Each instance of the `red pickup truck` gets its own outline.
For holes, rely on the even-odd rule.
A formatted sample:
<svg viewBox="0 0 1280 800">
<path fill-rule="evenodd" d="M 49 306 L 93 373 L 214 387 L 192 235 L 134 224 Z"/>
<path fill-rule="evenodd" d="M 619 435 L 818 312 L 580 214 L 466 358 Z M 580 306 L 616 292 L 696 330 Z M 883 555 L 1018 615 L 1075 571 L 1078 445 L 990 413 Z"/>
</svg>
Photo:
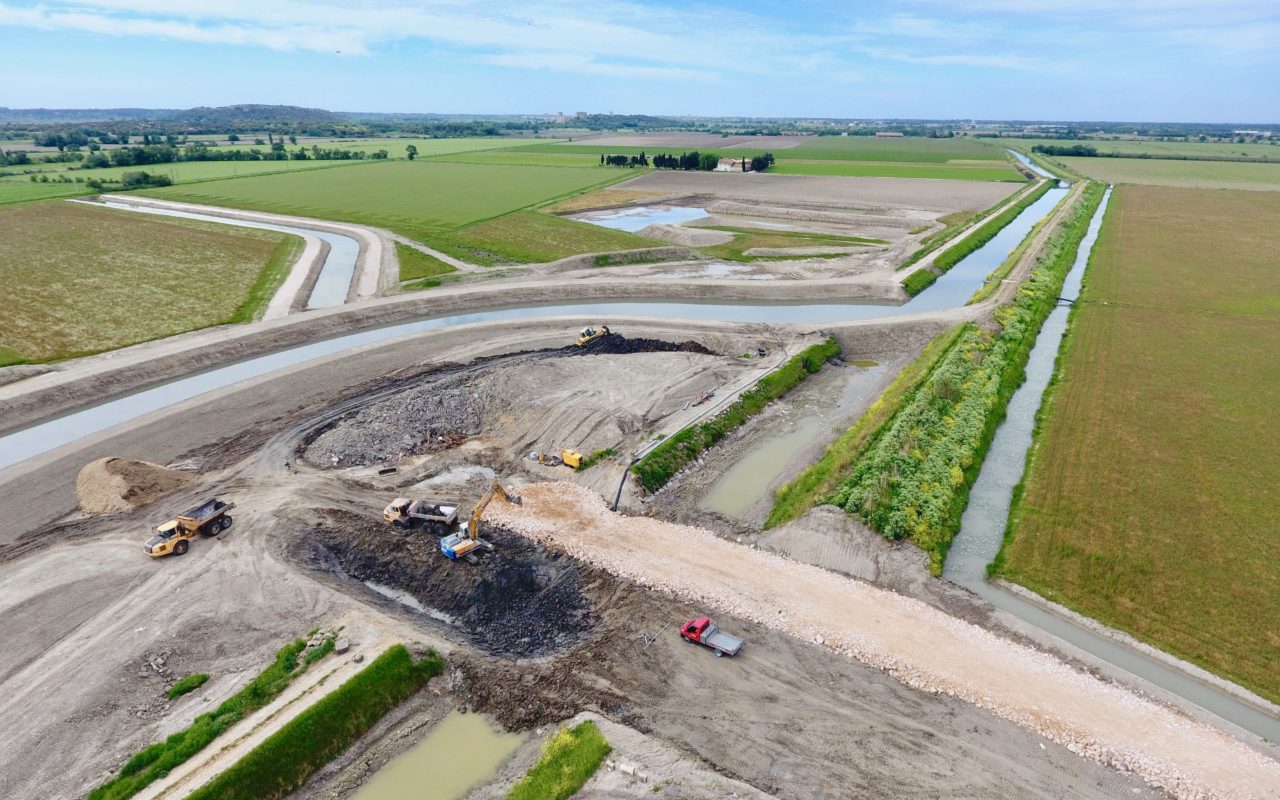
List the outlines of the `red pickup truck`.
<svg viewBox="0 0 1280 800">
<path fill-rule="evenodd" d="M 680 629 L 680 634 L 685 641 L 696 644 L 700 644 L 713 650 L 717 657 L 724 656 L 734 656 L 740 651 L 744 643 L 742 639 L 721 631 L 709 617 L 702 616 L 685 622 Z"/>
</svg>

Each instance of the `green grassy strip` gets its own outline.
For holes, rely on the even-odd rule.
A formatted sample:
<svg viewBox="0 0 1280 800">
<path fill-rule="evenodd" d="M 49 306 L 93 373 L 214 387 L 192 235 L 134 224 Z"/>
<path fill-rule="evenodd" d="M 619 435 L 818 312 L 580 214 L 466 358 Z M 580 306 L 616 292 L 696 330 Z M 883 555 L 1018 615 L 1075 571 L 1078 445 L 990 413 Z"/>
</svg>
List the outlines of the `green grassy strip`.
<svg viewBox="0 0 1280 800">
<path fill-rule="evenodd" d="M 210 675 L 203 673 L 195 673 L 184 678 L 178 681 L 166 691 L 166 696 L 171 700 L 176 699 L 198 688 L 208 681 Z"/>
<path fill-rule="evenodd" d="M 971 234 L 935 258 L 933 264 L 944 273 L 971 253 L 978 249 L 993 238 L 1025 210 L 1053 187 L 1051 182 L 1045 181 L 1041 185 L 997 216 L 983 224 Z"/>
<path fill-rule="evenodd" d="M 706 421 L 684 428 L 661 443 L 631 468 L 649 492 L 658 491 L 681 468 L 698 457 L 769 404 L 821 369 L 824 363 L 842 352 L 839 343 L 832 337 L 824 342 L 811 346 L 791 358 L 779 368 L 760 379 L 754 387 L 742 393 L 736 401 L 718 415 Z"/>
<path fill-rule="evenodd" d="M 305 649 L 306 640 L 298 639 L 286 645 L 277 653 L 275 661 L 241 690 L 212 711 L 199 715 L 189 727 L 168 737 L 165 741 L 153 744 L 136 754 L 122 767 L 119 775 L 88 794 L 88 800 L 122 800 L 133 796 L 155 781 L 160 779 L 208 745 L 219 735 L 249 714 L 273 701 L 311 662 L 299 665 L 298 656 Z"/>
<path fill-rule="evenodd" d="M 28 359 L 19 353 L 6 347 L 0 346 L 0 367 L 30 363 Z"/>
<path fill-rule="evenodd" d="M 589 780 L 612 749 L 594 723 L 588 720 L 571 729 L 562 728 L 547 742 L 537 763 L 507 795 L 507 800 L 565 800 L 575 794 Z"/>
<path fill-rule="evenodd" d="M 189 796 L 189 800 L 269 800 L 286 796 L 301 786 L 317 771 L 352 744 L 390 710 L 420 690 L 431 678 L 443 673 L 443 660 L 434 650 L 416 663 L 403 645 L 395 645 L 342 685 L 299 714 L 221 774 Z"/>
<path fill-rule="evenodd" d="M 613 448 L 604 448 L 606 449 L 597 450 L 583 458 L 576 472 L 583 472 L 603 460 L 617 455 L 617 451 Z"/>
<path fill-rule="evenodd" d="M 982 212 L 971 213 L 959 212 L 945 216 L 939 219 L 949 226 L 923 239 L 921 247 L 897 268 L 904 269 L 918 262 L 952 240 L 966 230 L 972 221 L 985 218 L 1010 200 L 1006 198 Z M 1015 195 L 1037 191 L 1032 183 L 1013 194 Z"/>
<path fill-rule="evenodd" d="M 912 397 L 940 360 L 954 344 L 963 330 L 963 326 L 957 325 L 934 338 L 914 361 L 903 369 L 889 386 L 853 426 L 828 447 L 820 459 L 777 491 L 774 505 L 764 525 L 766 529 L 792 521 L 806 513 L 836 490 L 840 482 L 860 456 L 866 444 L 897 411 L 901 405 Z"/>
<path fill-rule="evenodd" d="M 409 281 L 436 277 L 457 272 L 454 267 L 435 257 L 397 241 L 395 245 L 399 264 L 399 281 Z"/>
<path fill-rule="evenodd" d="M 1092 182 L 1082 194 L 1081 209 L 1056 231 L 1043 257 L 1024 282 L 1013 301 L 997 308 L 994 315 L 1000 329 L 995 332 L 969 324 L 918 390 L 879 431 L 830 500 L 851 513 L 856 513 L 888 539 L 910 539 L 929 555 L 934 574 L 940 573 L 974 480 L 1012 394 L 1024 379 L 1026 362 L 1043 321 L 1053 309 L 1077 247 L 1102 196 L 1104 186 Z"/>
<path fill-rule="evenodd" d="M 935 272 L 928 268 L 921 268 L 912 273 L 902 281 L 902 286 L 909 296 L 914 297 L 937 281 L 940 276 Z"/>
<path fill-rule="evenodd" d="M 233 312 L 227 322 L 233 324 L 251 322 L 260 317 L 275 294 L 286 279 L 305 246 L 304 239 L 294 235 L 285 235 L 250 290 L 247 297 Z"/>
</svg>

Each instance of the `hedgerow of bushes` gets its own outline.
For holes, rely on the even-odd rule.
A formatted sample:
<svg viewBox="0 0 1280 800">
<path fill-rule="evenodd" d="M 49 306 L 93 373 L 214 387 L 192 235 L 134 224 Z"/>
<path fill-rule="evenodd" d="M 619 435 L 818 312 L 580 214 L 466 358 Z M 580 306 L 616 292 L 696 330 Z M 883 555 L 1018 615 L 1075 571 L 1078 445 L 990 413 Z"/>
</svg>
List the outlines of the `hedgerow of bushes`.
<svg viewBox="0 0 1280 800">
<path fill-rule="evenodd" d="M 939 276 L 935 272 L 928 268 L 922 268 L 908 275 L 902 282 L 902 286 L 909 296 L 914 297 L 937 281 Z"/>
<path fill-rule="evenodd" d="M 737 400 L 717 416 L 679 431 L 647 454 L 631 468 L 650 493 L 661 488 L 684 466 L 694 460 L 773 401 L 819 370 L 825 362 L 841 353 L 840 345 L 831 337 L 824 342 L 811 346 L 790 359 L 778 369 L 760 379 L 753 388 L 741 394 Z"/>
<path fill-rule="evenodd" d="M 1073 218 L 1054 235 L 1040 262 L 1020 288 L 1014 300 L 996 309 L 997 332 L 969 324 L 926 380 L 866 446 L 853 469 L 830 500 L 860 517 L 888 539 L 910 539 L 929 554 L 933 571 L 939 573 L 984 456 L 1012 394 L 1023 381 L 1026 362 L 1042 323 L 1054 306 L 1063 282 L 1103 192 L 1101 184 L 1089 185 Z"/>
<path fill-rule="evenodd" d="M 286 796 L 302 785 L 309 777 L 348 747 L 394 707 L 421 689 L 430 679 L 443 672 L 443 660 L 434 650 L 416 663 L 403 645 L 395 645 L 346 682 L 294 718 L 229 768 L 189 796 L 189 800 L 269 800 Z"/>
</svg>

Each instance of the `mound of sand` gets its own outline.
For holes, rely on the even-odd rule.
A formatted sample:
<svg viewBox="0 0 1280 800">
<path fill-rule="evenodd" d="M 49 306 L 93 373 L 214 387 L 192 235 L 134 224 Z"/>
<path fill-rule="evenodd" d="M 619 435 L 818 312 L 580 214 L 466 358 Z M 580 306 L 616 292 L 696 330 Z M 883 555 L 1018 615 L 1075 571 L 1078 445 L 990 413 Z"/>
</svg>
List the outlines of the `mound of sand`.
<svg viewBox="0 0 1280 800">
<path fill-rule="evenodd" d="M 148 462 L 109 457 L 91 462 L 82 468 L 77 478 L 76 489 L 80 508 L 87 513 L 104 513 L 129 511 L 152 502 L 195 481 L 194 476 Z"/>
<path fill-rule="evenodd" d="M 637 231 L 637 235 L 681 245 L 694 247 L 711 246 L 726 243 L 733 240 L 733 234 L 728 232 L 684 227 L 679 225 L 657 224 L 651 224 Z"/>
</svg>

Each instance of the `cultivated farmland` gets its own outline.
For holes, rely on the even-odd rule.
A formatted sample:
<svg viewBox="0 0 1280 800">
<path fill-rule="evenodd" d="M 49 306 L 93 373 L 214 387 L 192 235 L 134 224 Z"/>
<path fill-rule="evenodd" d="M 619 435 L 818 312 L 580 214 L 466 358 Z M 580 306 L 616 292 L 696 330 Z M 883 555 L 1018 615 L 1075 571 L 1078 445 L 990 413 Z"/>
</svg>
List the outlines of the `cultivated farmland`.
<svg viewBox="0 0 1280 800">
<path fill-rule="evenodd" d="M 773 173 L 860 177 L 930 178 L 985 181 L 1024 181 L 1024 177 L 1007 162 L 1001 150 L 966 138 L 934 139 L 907 136 L 901 139 L 879 139 L 872 137 L 822 137 L 803 139 L 798 144 L 786 143 L 780 149 L 769 143 L 754 144 L 751 137 L 722 138 L 709 136 L 689 139 L 685 145 L 674 146 L 651 143 L 654 137 L 610 137 L 611 144 L 600 144 L 595 140 L 560 143 L 539 143 L 497 151 L 473 152 L 445 156 L 445 160 L 476 163 L 590 167 L 598 165 L 602 154 L 636 155 L 697 150 L 741 157 L 772 151 L 777 158 Z"/>
<path fill-rule="evenodd" d="M 1280 164 L 1142 159 L 1105 158 L 1101 157 L 1054 157 L 1058 161 L 1086 176 L 1116 184 L 1137 184 L 1216 189 L 1241 189 L 1259 191 L 1280 191 Z"/>
<path fill-rule="evenodd" d="M 1222 159 L 1228 158 L 1280 160 L 1280 143 L 1265 144 L 1259 143 L 1162 141 L 1126 139 L 1106 140 L 1059 140 L 1002 138 L 998 140 L 988 140 L 994 145 L 1004 145 L 1015 146 L 1030 150 L 1037 145 L 1067 147 L 1078 145 L 1092 147 L 1100 153 L 1148 154 L 1161 157 L 1180 156 Z"/>
<path fill-rule="evenodd" d="M 505 260 L 545 260 L 587 250 L 645 246 L 650 243 L 636 236 L 602 234 L 593 227 L 554 217 L 533 227 L 519 225 L 521 220 L 508 221 L 500 236 L 482 228 L 473 240 L 469 226 L 626 177 L 627 173 L 594 169 L 562 169 L 417 161 L 411 162 L 361 164 L 354 166 L 170 187 L 145 192 L 159 198 L 360 223 L 385 228 L 485 264 Z M 547 235 L 543 227 L 557 227 L 562 234 L 539 246 L 538 239 Z M 575 242 L 565 253 L 557 243 L 566 240 Z"/>
<path fill-rule="evenodd" d="M 1280 258 L 1280 194 L 1121 186 L 1113 199 L 1041 418 L 1024 485 L 1013 510 L 1001 570 L 1005 577 L 1279 701 L 1280 673 L 1276 671 L 1280 617 L 1280 511 L 1274 492 L 1280 481 L 1280 429 L 1273 418 L 1280 401 L 1280 283 L 1275 266 Z"/>
<path fill-rule="evenodd" d="M 42 361 L 107 350 L 237 319 L 249 319 L 289 268 L 302 241 L 282 233 L 184 221 L 66 202 L 19 205 L 0 209 L 0 278 L 8 293 L 8 305 L 0 323 L 0 361 Z"/>
</svg>

